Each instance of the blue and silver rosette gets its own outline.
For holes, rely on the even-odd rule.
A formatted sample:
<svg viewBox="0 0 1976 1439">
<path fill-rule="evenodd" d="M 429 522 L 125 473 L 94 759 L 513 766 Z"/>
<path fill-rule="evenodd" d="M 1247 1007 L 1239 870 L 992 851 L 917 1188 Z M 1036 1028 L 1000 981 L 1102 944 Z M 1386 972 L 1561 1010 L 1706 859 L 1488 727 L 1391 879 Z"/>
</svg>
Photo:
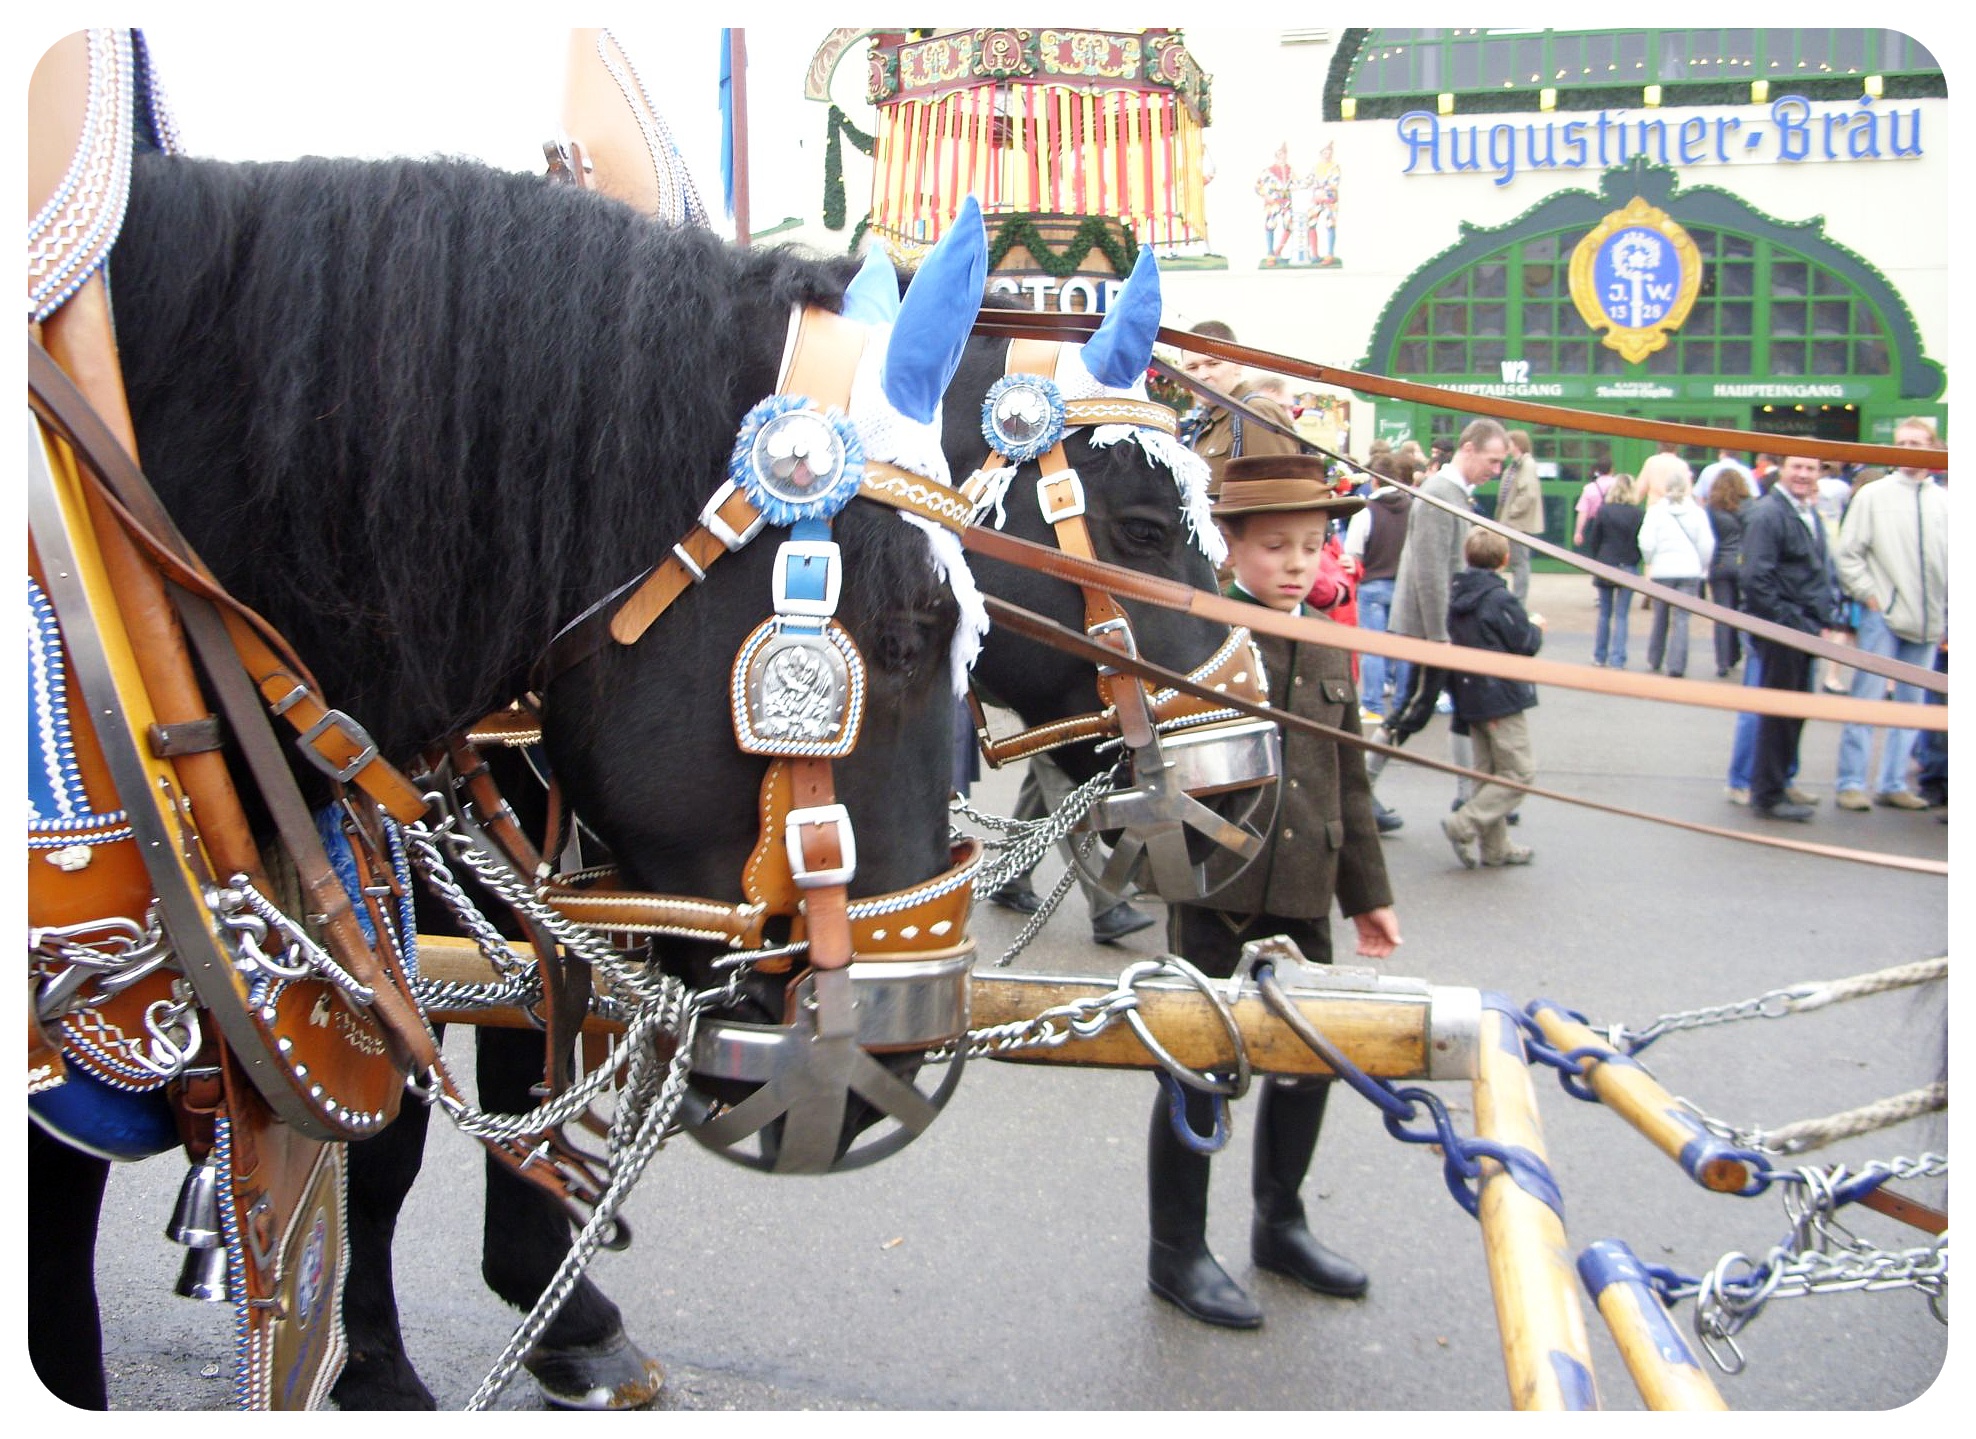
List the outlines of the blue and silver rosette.
<svg viewBox="0 0 1976 1439">
<path fill-rule="evenodd" d="M 982 412 L 982 432 L 987 442 L 999 453 L 1019 465 L 1044 454 L 1062 439 L 1066 429 L 1066 408 L 1059 387 L 1049 378 L 1021 373 L 1002 376 L 985 394 Z"/>
<path fill-rule="evenodd" d="M 778 395 L 761 400 L 743 419 L 728 466 L 728 478 L 741 488 L 770 525 L 789 527 L 805 521 L 831 519 L 855 496 L 864 477 L 864 448 L 855 428 L 838 409 L 821 410 L 804 396 Z"/>
</svg>

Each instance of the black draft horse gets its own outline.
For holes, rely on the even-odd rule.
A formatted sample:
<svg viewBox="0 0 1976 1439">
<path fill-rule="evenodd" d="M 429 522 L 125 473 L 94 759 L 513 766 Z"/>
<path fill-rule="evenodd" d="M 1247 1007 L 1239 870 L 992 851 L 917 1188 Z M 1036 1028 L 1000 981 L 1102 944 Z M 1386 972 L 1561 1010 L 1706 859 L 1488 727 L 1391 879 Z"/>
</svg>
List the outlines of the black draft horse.
<svg viewBox="0 0 1976 1439">
<path fill-rule="evenodd" d="M 1156 441 L 1074 428 L 1064 438 L 1066 455 L 1084 479 L 1092 546 L 1100 559 L 1202 588 L 1214 586 L 1203 466 L 1190 474 L 1186 456 Z M 409 1107 L 390 1133 L 352 1149 L 352 1263 L 345 1307 L 351 1355 L 334 1397 L 343 1408 L 429 1408 L 434 1401 L 405 1354 L 391 1281 L 390 1244 L 397 1214 L 421 1161 L 427 1115 Z M 489 1286 L 516 1308 L 529 1308 L 554 1275 L 570 1245 L 569 1221 L 554 1203 L 491 1158 L 487 1161 L 482 1269 Z M 990 630 L 974 669 L 982 691 L 1032 724 L 1100 709 L 1093 666 L 1008 632 Z M 586 1278 L 580 1282 L 538 1349 L 539 1368 L 556 1372 L 562 1403 L 609 1393 L 614 1383 L 635 1379 L 640 1355 L 623 1330 L 618 1308 Z M 979 337 L 969 342 L 943 404 L 943 449 L 957 481 L 989 458 L 982 426 L 983 397 L 1004 372 L 1008 342 Z M 488 1028 L 477 1032 L 477 1076 L 484 1107 L 522 1113 L 533 1106 L 527 1090 L 544 1072 L 543 1043 L 534 1032 Z M 1127 601 L 1140 651 L 1171 668 L 1191 669 L 1216 651 L 1229 635 L 1220 625 Z M 1081 630 L 1084 600 L 1076 587 L 1033 571 L 976 558 L 972 563 L 983 590 Z M 1000 509 L 1006 531 L 1046 546 L 1055 542 L 1035 496 L 1036 463 L 1019 466 Z M 1100 760 L 1087 743 L 1058 753 L 1067 770 L 1081 780 L 1094 773 Z M 1142 375 L 1151 356 L 1152 325 L 1137 340 L 1145 352 L 1125 368 Z M 1158 285 L 1149 265 L 1133 284 Z M 709 885 L 733 882 L 708 872 Z"/>
<path fill-rule="evenodd" d="M 530 669 L 563 624 L 665 556 L 723 478 L 741 417 L 774 389 L 792 306 L 839 307 L 851 265 L 730 246 L 704 231 L 670 229 L 579 188 L 454 161 L 219 163 L 140 152 L 134 163 L 129 214 L 108 268 L 122 363 L 143 464 L 181 529 L 229 589 L 281 627 L 337 704 L 366 723 L 387 759 L 409 766 L 424 749 L 527 689 Z M 724 679 L 743 638 L 769 613 L 772 535 L 720 565 L 636 645 L 593 657 L 550 688 L 547 742 L 588 825 L 610 845 L 628 883 L 676 894 L 730 895 L 756 837 L 762 762 L 735 750 Z M 856 895 L 904 888 L 946 870 L 954 706 L 948 659 L 959 610 L 921 532 L 870 502 L 853 502 L 836 521 L 846 580 L 839 615 L 870 663 L 865 738 L 835 781 L 859 831 Z M 92 1249 L 108 1164 L 65 1148 L 30 1124 L 30 1358 L 50 1391 L 83 1408 L 105 1404 Z M 432 1404 L 402 1356 L 390 1294 L 389 1243 L 397 1205 L 416 1166 L 352 1161 L 353 1266 L 380 1278 L 348 1298 L 352 1358 L 338 1400 L 374 1406 Z M 537 1192 L 491 1165 L 489 1214 L 519 1213 L 487 1259 L 488 1282 L 513 1303 L 532 1303 L 545 1276 L 507 1262 Z M 566 1305 L 544 1344 L 583 1351 L 620 1330 L 614 1305 L 586 1283 Z M 402 1125 L 422 1138 L 425 1107 L 407 1103 Z"/>
</svg>

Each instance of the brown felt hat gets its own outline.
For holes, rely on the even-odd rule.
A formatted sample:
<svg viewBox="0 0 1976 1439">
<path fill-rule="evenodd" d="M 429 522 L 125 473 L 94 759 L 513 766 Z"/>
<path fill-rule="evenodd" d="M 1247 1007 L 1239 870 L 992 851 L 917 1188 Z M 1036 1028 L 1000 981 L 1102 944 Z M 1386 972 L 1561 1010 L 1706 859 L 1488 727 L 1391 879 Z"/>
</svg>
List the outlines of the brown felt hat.
<svg viewBox="0 0 1976 1439">
<path fill-rule="evenodd" d="M 1365 507 L 1365 498 L 1339 493 L 1322 457 L 1301 455 L 1237 457 L 1228 461 L 1222 472 L 1219 493 L 1210 513 L 1218 518 L 1258 513 L 1318 510 L 1347 515 Z"/>
</svg>

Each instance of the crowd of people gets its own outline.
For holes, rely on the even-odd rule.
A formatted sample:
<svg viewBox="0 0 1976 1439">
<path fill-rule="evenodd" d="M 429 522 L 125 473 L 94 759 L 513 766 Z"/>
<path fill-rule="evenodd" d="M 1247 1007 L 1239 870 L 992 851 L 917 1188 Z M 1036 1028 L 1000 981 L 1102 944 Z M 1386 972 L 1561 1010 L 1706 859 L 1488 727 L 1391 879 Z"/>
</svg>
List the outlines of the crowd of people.
<svg viewBox="0 0 1976 1439">
<path fill-rule="evenodd" d="M 1530 547 L 1468 521 L 1478 489 L 1500 478 L 1492 517 L 1512 533 L 1543 534 L 1546 504 L 1529 434 L 1473 419 L 1451 443 L 1375 442 L 1363 468 L 1307 454 L 1286 388 L 1216 356 L 1192 351 L 1180 368 L 1203 387 L 1239 401 L 1246 415 L 1206 398 L 1183 422 L 1182 437 L 1210 465 L 1213 516 L 1229 543 L 1223 592 L 1245 603 L 1513 655 L 1538 654 L 1546 620 L 1528 611 Z M 1592 663 L 1625 669 L 1634 592 L 1612 574 L 1642 575 L 1677 593 L 1807 633 L 1846 638 L 1864 652 L 1947 669 L 1947 488 L 1927 470 L 1845 471 L 1802 456 L 1742 458 L 1726 451 L 1697 475 L 1669 446 L 1631 473 L 1598 473 L 1576 501 L 1573 544 L 1594 566 L 1597 607 Z M 1385 756 L 1296 730 L 1284 734 L 1282 808 L 1260 854 L 1234 883 L 1207 898 L 1168 906 L 1168 946 L 1214 978 L 1233 975 L 1246 939 L 1287 933 L 1314 963 L 1332 962 L 1331 909 L 1352 922 L 1361 958 L 1390 956 L 1401 934 L 1379 839 L 1404 824 L 1374 793 Z M 1460 778 L 1440 829 L 1464 868 L 1524 866 L 1535 852 L 1509 834 L 1536 767 L 1527 715 L 1538 695 L 1525 683 L 1261 635 L 1272 705 L 1346 733 L 1401 745 L 1440 713 L 1450 716 L 1450 759 L 1486 779 Z M 1244 1329 L 1262 1323 L 1261 1308 L 1205 1243 L 1214 1099 L 1168 1085 L 1155 1100 L 1148 1137 L 1149 1288 L 1201 1322 Z M 1322 1294 L 1356 1298 L 1370 1277 L 1312 1235 L 1300 1193 L 1317 1145 L 1331 1081 L 1269 1079 L 1260 1089 L 1251 1173 L 1253 1262 Z M 1946 805 L 1946 736 L 1846 725 L 1834 788 L 1840 809 Z M 1818 799 L 1796 781 L 1801 720 L 1737 715 L 1728 796 L 1768 819 L 1807 821 Z M 1715 678 L 1808 691 L 1817 662 L 1801 650 L 1719 621 L 1712 626 Z M 1689 671 L 1690 610 L 1653 599 L 1646 666 L 1674 677 Z M 1095 939 L 1110 943 L 1156 921 L 1086 882 Z M 1851 694 L 1919 701 L 1924 691 L 1852 668 Z M 1039 761 L 1024 788 L 1025 804 L 1040 813 L 1067 785 Z M 1927 420 L 1904 420 L 1894 432 L 1896 446 L 1935 449 L 1940 439 Z M 1039 903 L 1025 878 L 990 898 L 1028 913 Z M 1210 320 L 1192 333 L 1233 342 L 1230 326 Z"/>
</svg>

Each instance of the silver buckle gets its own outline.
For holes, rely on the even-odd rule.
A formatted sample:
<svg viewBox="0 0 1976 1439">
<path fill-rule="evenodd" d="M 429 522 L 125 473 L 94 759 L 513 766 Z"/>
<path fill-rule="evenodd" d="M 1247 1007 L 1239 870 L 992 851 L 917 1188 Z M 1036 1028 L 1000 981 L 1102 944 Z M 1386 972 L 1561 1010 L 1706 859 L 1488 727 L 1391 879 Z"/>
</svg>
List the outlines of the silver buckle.
<svg viewBox="0 0 1976 1439">
<path fill-rule="evenodd" d="M 719 540 L 730 553 L 739 551 L 755 538 L 766 524 L 766 518 L 759 514 L 744 531 L 737 533 L 720 516 L 719 511 L 740 488 L 733 480 L 727 480 L 717 489 L 700 513 L 699 523 Z"/>
<path fill-rule="evenodd" d="M 328 709 L 321 718 L 301 734 L 298 741 L 305 756 L 320 769 L 338 782 L 347 783 L 378 756 L 378 751 L 374 741 L 359 723 L 339 709 Z M 315 740 L 330 729 L 336 729 L 346 740 L 359 747 L 359 752 L 345 765 L 339 768 L 315 747 Z"/>
<path fill-rule="evenodd" d="M 806 890 L 848 883 L 855 873 L 857 860 L 855 836 L 848 811 L 842 803 L 834 803 L 829 805 L 792 809 L 785 819 L 785 845 L 794 881 L 799 888 Z M 831 824 L 836 827 L 842 863 L 836 868 L 812 871 L 807 868 L 803 855 L 801 828 Z"/>
</svg>

